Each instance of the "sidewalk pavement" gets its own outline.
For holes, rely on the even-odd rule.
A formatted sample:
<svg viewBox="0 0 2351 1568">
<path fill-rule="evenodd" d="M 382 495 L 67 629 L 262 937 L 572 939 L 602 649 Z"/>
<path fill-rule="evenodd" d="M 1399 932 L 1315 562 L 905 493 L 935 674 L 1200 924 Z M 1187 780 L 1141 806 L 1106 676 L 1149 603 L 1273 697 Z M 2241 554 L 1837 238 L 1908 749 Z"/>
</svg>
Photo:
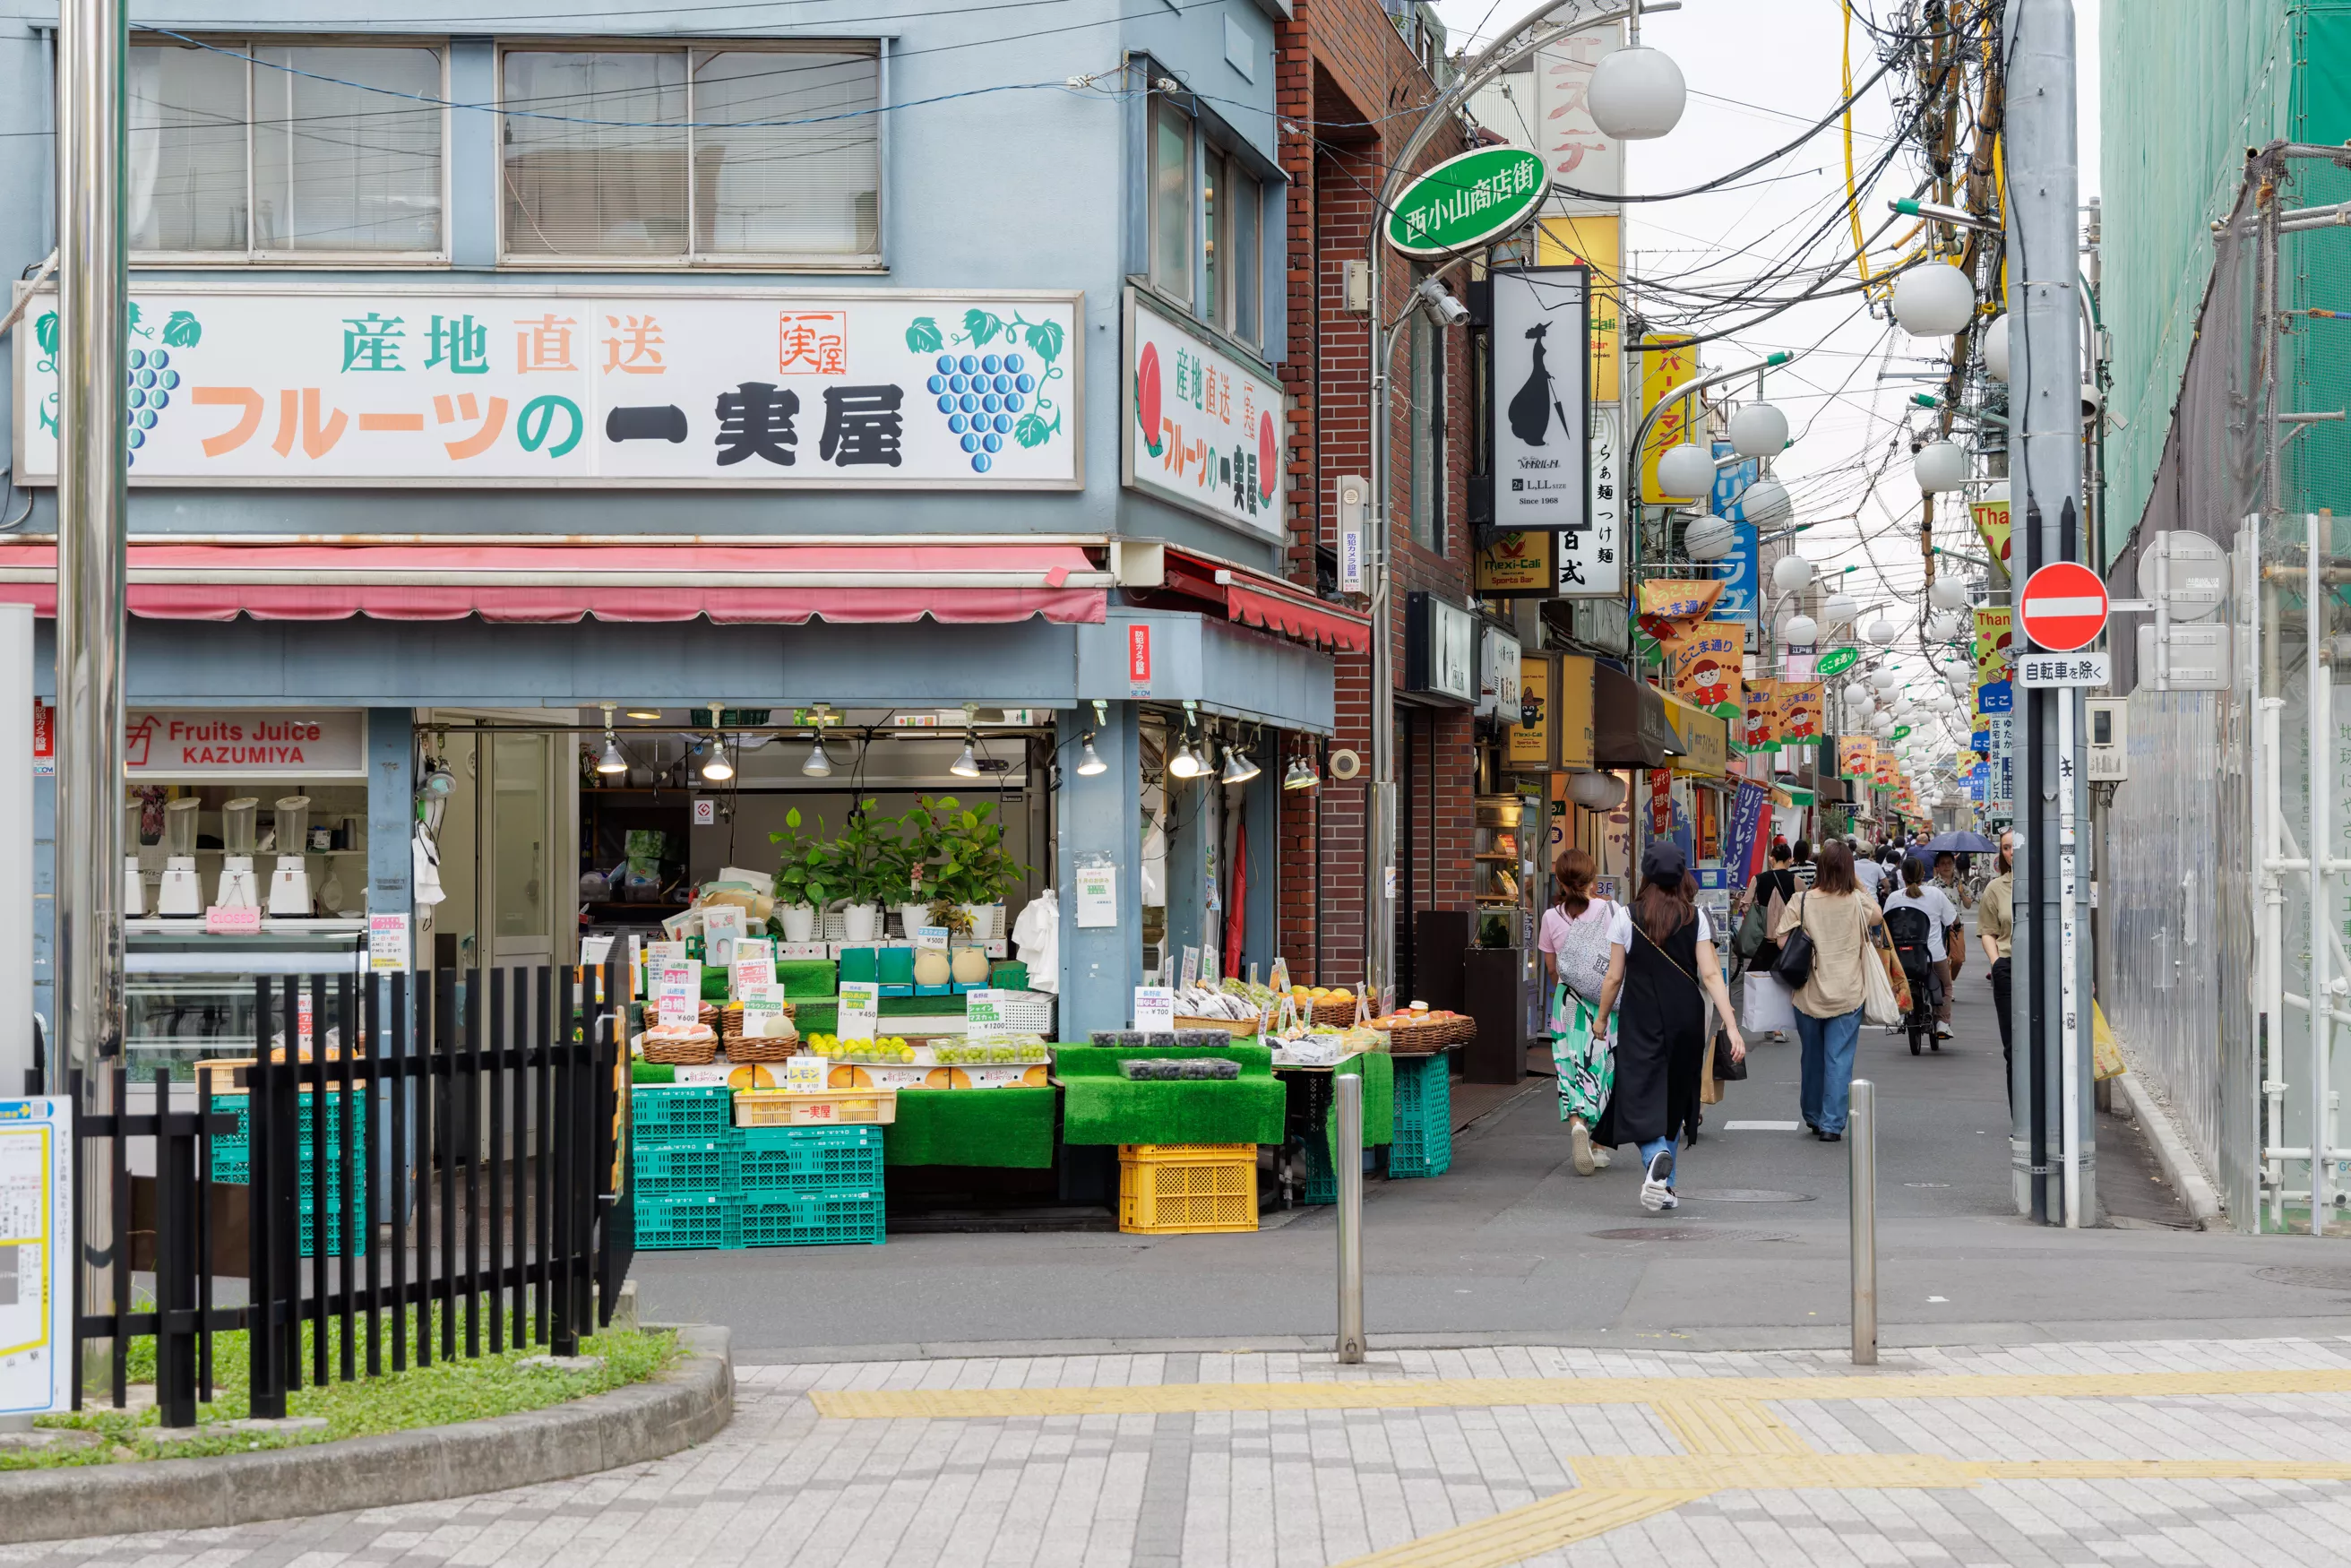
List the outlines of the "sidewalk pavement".
<svg viewBox="0 0 2351 1568">
<path fill-rule="evenodd" d="M 2330 1335 L 2254 1341 L 2165 1341 L 1900 1352 L 1863 1371 L 1834 1354 L 1514 1348 L 1374 1352 L 1365 1367 L 1337 1368 L 1326 1354 L 1217 1353 L 775 1365 L 742 1371 L 736 1422 L 713 1444 L 647 1466 L 458 1501 L 277 1524 L 0 1549 L 0 1563 L 157 1568 L 329 1568 L 348 1564 L 907 1564 L 1160 1568 L 1679 1563 L 2329 1564 L 2351 1562 L 2351 1339 Z"/>
</svg>

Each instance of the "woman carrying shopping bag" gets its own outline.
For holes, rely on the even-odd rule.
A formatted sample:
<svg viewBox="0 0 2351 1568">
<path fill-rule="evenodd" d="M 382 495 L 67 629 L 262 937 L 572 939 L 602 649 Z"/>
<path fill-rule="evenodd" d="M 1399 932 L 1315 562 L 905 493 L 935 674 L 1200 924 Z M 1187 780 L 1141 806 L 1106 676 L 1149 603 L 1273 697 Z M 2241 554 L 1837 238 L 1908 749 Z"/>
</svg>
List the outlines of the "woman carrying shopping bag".
<svg viewBox="0 0 2351 1568">
<path fill-rule="evenodd" d="M 1638 1145 L 1645 1166 L 1639 1202 L 1651 1212 L 1676 1207 L 1676 1145 L 1696 1124 L 1707 1052 L 1707 1004 L 1711 1001 L 1733 1062 L 1743 1061 L 1746 1048 L 1729 1006 L 1707 915 L 1694 904 L 1697 889 L 1678 844 L 1657 840 L 1643 854 L 1641 888 L 1633 905 L 1619 910 L 1612 924 L 1610 958 L 1601 998 L 1601 1017 L 1607 1019 L 1621 995 L 1624 1006 L 1615 1017 L 1617 1079 L 1606 1137 Z"/>
<path fill-rule="evenodd" d="M 1877 950 L 1868 939 L 1873 929 L 1883 931 L 1884 919 L 1875 902 L 1855 883 L 1852 849 L 1840 841 L 1822 850 L 1816 883 L 1785 909 L 1775 933 L 1782 946 L 1780 978 L 1791 987 L 1802 1051 L 1800 1103 L 1803 1121 L 1823 1142 L 1840 1142 L 1847 1121 L 1855 1049 L 1870 983 L 1870 967 L 1876 967 L 1881 985 L 1886 978 Z"/>
<path fill-rule="evenodd" d="M 1586 1176 L 1609 1163 L 1605 1138 L 1593 1138 L 1604 1126 L 1614 1075 L 1614 1058 L 1605 1046 L 1605 1030 L 1595 1030 L 1598 998 L 1607 969 L 1611 925 L 1618 906 L 1610 899 L 1592 894 L 1597 866 L 1589 852 L 1571 847 L 1560 852 L 1552 866 L 1558 899 L 1543 915 L 1538 943 L 1552 988 L 1551 1029 L 1557 1075 L 1561 1119 L 1569 1126 L 1574 1169 Z"/>
<path fill-rule="evenodd" d="M 1753 941 L 1742 982 L 1744 1008 L 1740 1021 L 1746 1035 L 1782 1040 L 1797 1028 L 1788 989 L 1775 976 L 1781 947 L 1774 935 L 1782 913 L 1803 890 L 1793 873 L 1791 850 L 1784 841 L 1771 847 L 1770 869 L 1758 874 L 1744 895 L 1746 912 L 1740 926 L 1740 942 Z"/>
</svg>

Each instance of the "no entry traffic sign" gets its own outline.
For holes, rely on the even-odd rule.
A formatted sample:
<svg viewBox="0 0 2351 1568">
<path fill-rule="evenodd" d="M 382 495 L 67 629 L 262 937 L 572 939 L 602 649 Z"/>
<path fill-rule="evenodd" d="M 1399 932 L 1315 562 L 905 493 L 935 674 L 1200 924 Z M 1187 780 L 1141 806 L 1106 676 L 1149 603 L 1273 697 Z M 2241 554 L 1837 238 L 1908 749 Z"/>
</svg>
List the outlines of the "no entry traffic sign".
<svg viewBox="0 0 2351 1568">
<path fill-rule="evenodd" d="M 2026 580 L 2017 610 L 2024 632 L 2032 645 L 2053 652 L 2073 652 L 2086 646 L 2103 632 L 2109 610 L 2108 591 L 2095 572 L 2077 562 L 2056 562 L 2039 569 Z"/>
</svg>

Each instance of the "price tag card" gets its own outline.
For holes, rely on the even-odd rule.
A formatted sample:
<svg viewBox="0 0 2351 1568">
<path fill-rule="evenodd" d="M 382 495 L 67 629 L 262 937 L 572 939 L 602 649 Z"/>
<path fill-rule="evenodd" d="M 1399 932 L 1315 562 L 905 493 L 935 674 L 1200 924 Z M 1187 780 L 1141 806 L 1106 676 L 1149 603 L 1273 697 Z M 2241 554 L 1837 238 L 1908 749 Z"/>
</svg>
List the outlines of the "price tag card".
<svg viewBox="0 0 2351 1568">
<path fill-rule="evenodd" d="M 731 986 L 734 997 L 741 999 L 752 994 L 751 988 L 774 983 L 776 974 L 773 939 L 765 937 L 738 936 L 735 940 L 729 962 Z"/>
<path fill-rule="evenodd" d="M 739 997 L 743 1012 L 742 1036 L 747 1039 L 782 1038 L 786 1033 L 786 1002 L 782 987 L 771 979 L 744 988 Z"/>
<path fill-rule="evenodd" d="M 371 914 L 370 918 L 370 967 L 371 972 L 400 972 L 408 969 L 410 959 L 410 916 L 404 912 Z M 583 962 L 591 962 L 585 957 L 585 946 L 583 942 Z M 609 946 L 611 938 L 606 936 L 602 941 Z"/>
<path fill-rule="evenodd" d="M 701 1002 L 701 965 L 690 959 L 654 966 L 653 972 L 652 993 L 658 1022 L 664 1025 L 691 1024 L 698 1020 Z"/>
<path fill-rule="evenodd" d="M 1220 982 L 1222 976 L 1218 951 L 1213 945 L 1205 948 L 1203 953 L 1202 977 L 1206 984 L 1213 988 Z"/>
<path fill-rule="evenodd" d="M 979 989 L 966 994 L 967 1021 L 967 1039 L 983 1039 L 1004 1032 L 1001 1007 L 1002 992 L 993 989 Z"/>
<path fill-rule="evenodd" d="M 842 982 L 838 994 L 838 1037 L 844 1040 L 872 1040 L 876 1037 L 879 1011 L 879 988 L 877 984 L 862 982 Z"/>
<path fill-rule="evenodd" d="M 913 946 L 918 949 L 934 949 L 944 952 L 949 947 L 949 931 L 946 926 L 925 925 L 916 928 L 913 937 Z"/>
<path fill-rule="evenodd" d="M 747 919 L 745 911 L 732 904 L 711 904 L 702 911 L 705 961 L 723 965 L 730 962 L 736 941 L 746 934 Z"/>
<path fill-rule="evenodd" d="M 667 964 L 675 964 L 688 961 L 689 956 L 686 943 L 681 938 L 677 939 L 648 941 L 644 945 L 644 956 L 648 964 L 656 967 Z"/>
<path fill-rule="evenodd" d="M 1285 957 L 1278 956 L 1274 959 L 1269 984 L 1277 992 L 1287 993 L 1292 988 Z"/>
<path fill-rule="evenodd" d="M 1196 946 L 1187 946 L 1183 950 L 1180 972 L 1181 988 L 1188 989 L 1197 985 L 1200 972 L 1200 950 Z"/>
<path fill-rule="evenodd" d="M 611 934 L 581 937 L 579 963 L 585 967 L 598 967 L 609 962 L 615 939 Z"/>
<path fill-rule="evenodd" d="M 820 1092 L 826 1088 L 827 1065 L 824 1060 L 810 1052 L 802 1051 L 786 1060 L 781 1065 L 783 1070 L 781 1086 L 790 1092 Z"/>
<path fill-rule="evenodd" d="M 1173 988 L 1163 987 L 1136 987 L 1134 993 L 1134 1029 L 1143 1031 L 1172 1031 L 1175 1027 L 1175 992 Z"/>
</svg>

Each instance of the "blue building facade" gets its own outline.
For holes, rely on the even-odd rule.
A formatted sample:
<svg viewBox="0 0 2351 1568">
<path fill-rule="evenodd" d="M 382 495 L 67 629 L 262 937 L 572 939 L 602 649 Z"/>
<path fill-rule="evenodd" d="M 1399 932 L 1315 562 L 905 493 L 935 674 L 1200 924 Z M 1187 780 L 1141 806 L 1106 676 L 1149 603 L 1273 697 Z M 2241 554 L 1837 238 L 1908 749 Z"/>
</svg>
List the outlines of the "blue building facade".
<svg viewBox="0 0 2351 1568">
<path fill-rule="evenodd" d="M 790 795 L 855 794 L 797 764 L 833 716 L 842 774 L 884 795 L 959 782 L 939 764 L 887 765 L 907 727 L 993 733 L 1010 759 L 990 783 L 1034 869 L 1024 893 L 1061 889 L 1063 1030 L 1117 1025 L 1145 967 L 1232 929 L 1221 890 L 1248 821 L 1249 952 L 1273 953 L 1277 763 L 1332 727 L 1330 650 L 1350 629 L 1278 581 L 1288 538 L 1284 198 L 1273 103 L 1277 0 L 881 7 L 812 0 L 666 9 L 593 2 L 559 16 L 458 2 L 392 27 L 352 6 L 234 3 L 144 7 L 131 48 L 129 206 L 134 298 L 130 686 L 135 719 L 163 743 L 211 713 L 248 726 L 328 715 L 314 769 L 159 747 L 131 804 L 154 900 L 160 797 L 276 787 L 319 795 L 338 823 L 309 878 L 340 893 L 321 918 L 411 911 L 417 769 L 426 758 L 459 775 L 474 845 L 439 823 L 444 879 L 482 928 L 437 961 L 569 960 L 599 912 L 570 883 L 600 854 L 593 752 L 616 723 L 652 789 L 695 796 L 685 870 L 769 862 L 755 834 Z M 18 7 L 0 34 L 0 258 L 30 278 L 55 244 L 55 11 Z M 55 493 L 55 297 L 37 290 L 14 339 L 4 591 L 43 605 Z M 1265 768 L 1186 810 L 1164 762 L 1196 736 Z M 1118 923 L 1082 925 L 1069 890 L 1075 856 L 1120 868 Z M 693 770 L 713 749 L 741 766 L 725 801 Z"/>
</svg>

